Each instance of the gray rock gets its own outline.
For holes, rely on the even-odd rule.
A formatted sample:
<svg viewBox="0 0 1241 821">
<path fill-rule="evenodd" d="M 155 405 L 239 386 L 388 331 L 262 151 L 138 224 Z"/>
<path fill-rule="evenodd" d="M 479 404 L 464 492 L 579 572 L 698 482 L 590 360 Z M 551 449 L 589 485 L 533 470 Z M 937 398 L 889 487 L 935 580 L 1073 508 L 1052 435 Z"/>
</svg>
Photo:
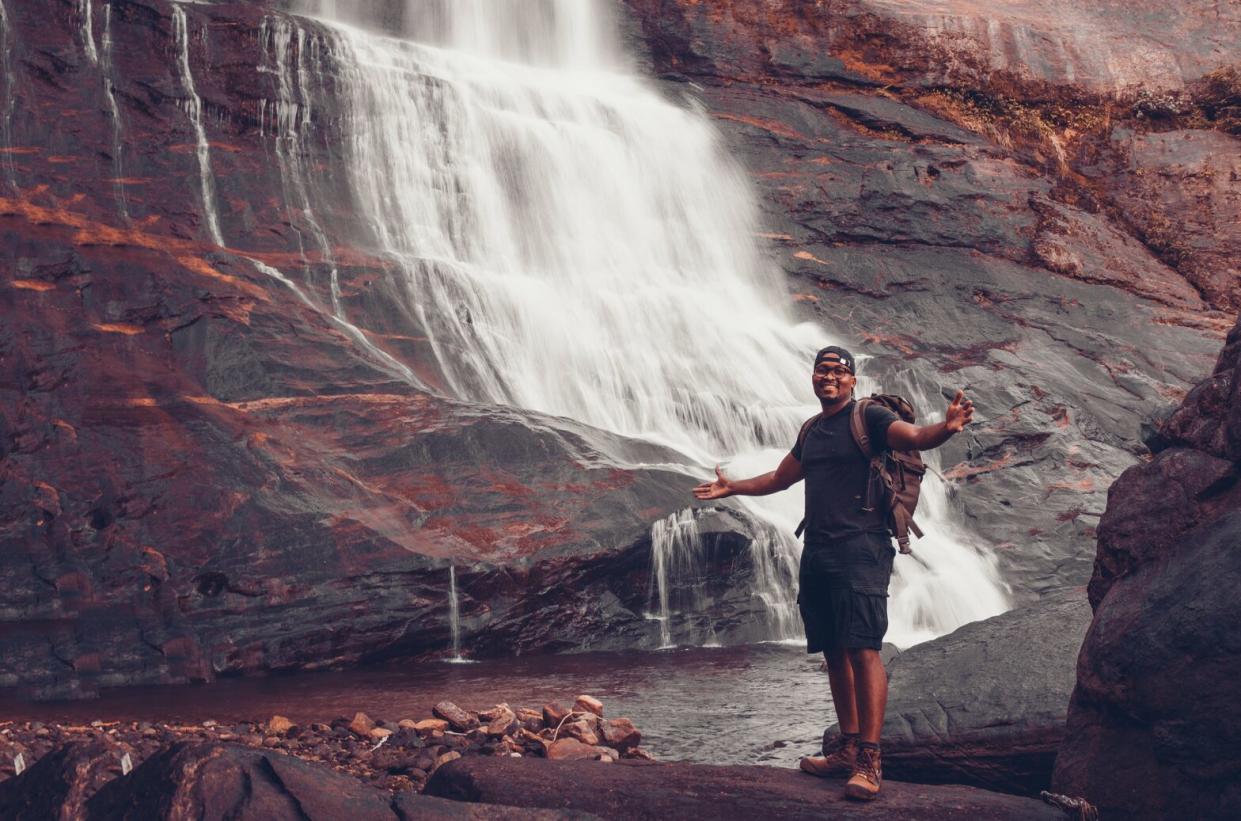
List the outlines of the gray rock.
<svg viewBox="0 0 1241 821">
<path fill-rule="evenodd" d="M 881 797 L 873 804 L 859 805 L 844 798 L 840 782 L 822 780 L 791 769 L 751 766 L 720 766 L 674 763 L 622 762 L 607 764 L 586 761 L 558 762 L 536 759 L 472 758 L 452 762 L 439 769 L 426 786 L 427 794 L 463 801 L 578 810 L 621 821 L 663 821 L 667 819 L 741 819 L 764 818 L 795 819 L 955 819 L 966 818 L 1043 819 L 1063 821 L 1063 814 L 1040 801 L 956 785 L 919 785 L 885 780 Z"/>
<path fill-rule="evenodd" d="M 905 651 L 889 665 L 890 690 L 882 741 L 884 773 L 897 779 L 927 783 L 958 783 L 1018 794 L 1035 794 L 1049 786 L 1057 748 L 1063 738 L 1068 702 L 1074 683 L 1077 652 L 1091 616 L 1084 590 L 1071 589 L 990 619 L 969 624 L 948 635 Z M 824 737 L 835 736 L 839 729 L 833 725 Z"/>
</svg>

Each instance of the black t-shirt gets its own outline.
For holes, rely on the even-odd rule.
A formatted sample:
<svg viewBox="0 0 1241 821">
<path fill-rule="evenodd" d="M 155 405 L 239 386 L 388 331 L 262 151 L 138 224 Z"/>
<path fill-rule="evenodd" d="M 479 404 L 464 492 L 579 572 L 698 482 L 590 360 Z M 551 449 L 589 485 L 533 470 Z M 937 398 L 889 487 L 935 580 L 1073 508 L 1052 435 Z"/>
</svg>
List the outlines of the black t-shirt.
<svg viewBox="0 0 1241 821">
<path fill-rule="evenodd" d="M 880 502 L 882 489 L 876 481 L 871 497 L 873 511 L 864 511 L 870 463 L 854 439 L 850 427 L 850 417 L 857 402 L 852 402 L 833 416 L 821 418 L 813 424 L 800 445 L 794 444 L 791 455 L 801 463 L 805 484 L 806 544 L 825 543 L 853 534 L 869 532 L 881 533 L 887 530 Z M 887 449 L 887 429 L 899 417 L 886 407 L 873 402 L 866 405 L 865 418 L 872 447 L 877 453 Z"/>
</svg>

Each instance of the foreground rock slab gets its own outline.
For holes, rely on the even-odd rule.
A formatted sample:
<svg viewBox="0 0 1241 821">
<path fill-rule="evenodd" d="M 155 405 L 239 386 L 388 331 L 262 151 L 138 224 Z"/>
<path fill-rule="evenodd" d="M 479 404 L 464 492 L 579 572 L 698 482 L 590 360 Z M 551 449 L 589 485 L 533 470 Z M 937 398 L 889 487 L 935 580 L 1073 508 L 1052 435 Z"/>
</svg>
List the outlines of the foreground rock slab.
<svg viewBox="0 0 1241 821">
<path fill-rule="evenodd" d="M 64 804 L 28 803 L 10 818 L 29 819 L 56 817 L 104 821 L 108 819 L 185 819 L 248 821 L 316 820 L 403 821 L 410 819 L 449 819 L 459 821 L 587 819 L 591 816 L 578 813 L 485 806 L 471 806 L 407 792 L 394 795 L 278 752 L 262 752 L 229 745 L 184 743 L 153 757 L 129 774 L 106 783 L 85 802 L 79 799 L 84 781 L 91 780 L 83 764 L 84 744 L 48 763 L 61 765 L 63 781 L 70 785 Z M 21 776 L 3 784 L 6 795 L 22 796 L 28 786 Z M 49 781 L 50 765 L 40 780 Z"/>
<path fill-rule="evenodd" d="M 1077 653 L 1092 614 L 1084 590 L 1077 588 L 1054 594 L 1037 603 L 963 627 L 950 634 L 902 653 L 889 667 L 891 689 L 883 732 L 884 770 L 889 777 L 926 783 L 958 783 L 1023 795 L 1035 795 L 1048 788 L 1074 685 Z M 827 733 L 834 737 L 838 731 L 834 725 Z"/>
<path fill-rule="evenodd" d="M 675 763 L 637 763 L 557 762 L 538 759 L 463 759 L 442 767 L 427 784 L 427 795 L 486 804 L 502 804 L 587 811 L 606 819 L 632 821 L 674 819 L 814 818 L 855 819 L 899 818 L 921 820 L 979 818 L 1032 819 L 1064 819 L 1061 812 L 1039 801 L 957 785 L 923 785 L 885 781 L 881 798 L 862 806 L 844 799 L 841 782 L 820 780 L 791 769 L 750 766 L 719 766 Z"/>
</svg>

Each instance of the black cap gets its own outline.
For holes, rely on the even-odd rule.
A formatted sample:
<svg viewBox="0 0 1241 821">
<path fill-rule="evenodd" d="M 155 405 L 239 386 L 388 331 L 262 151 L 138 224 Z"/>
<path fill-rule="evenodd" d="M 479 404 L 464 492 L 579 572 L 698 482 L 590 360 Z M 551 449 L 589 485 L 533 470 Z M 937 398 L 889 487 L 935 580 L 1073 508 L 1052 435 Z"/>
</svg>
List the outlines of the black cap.
<svg viewBox="0 0 1241 821">
<path fill-rule="evenodd" d="M 818 351 L 815 358 L 814 367 L 825 361 L 832 362 L 838 362 L 845 367 L 852 373 L 856 375 L 855 361 L 851 353 L 847 350 L 838 346 L 827 346 Z"/>
</svg>

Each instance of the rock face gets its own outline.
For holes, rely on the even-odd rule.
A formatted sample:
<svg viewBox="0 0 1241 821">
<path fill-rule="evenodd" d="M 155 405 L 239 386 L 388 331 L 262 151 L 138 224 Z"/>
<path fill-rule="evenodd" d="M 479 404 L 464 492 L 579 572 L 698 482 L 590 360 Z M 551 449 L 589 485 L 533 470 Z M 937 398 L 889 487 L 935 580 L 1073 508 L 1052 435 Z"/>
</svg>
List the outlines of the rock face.
<svg viewBox="0 0 1241 821">
<path fill-rule="evenodd" d="M 888 665 L 890 690 L 882 738 L 884 775 L 903 781 L 967 784 L 993 790 L 1033 796 L 1049 787 L 1057 749 L 1063 739 L 1068 702 L 1074 685 L 1076 655 L 1091 616 L 1083 589 L 1066 591 L 990 619 L 967 625 L 946 636 L 908 649 Z M 835 725 L 826 732 L 825 739 L 839 733 Z"/>
<path fill-rule="evenodd" d="M 1089 588 L 1095 616 L 1081 648 L 1066 737 L 1056 761 L 1054 790 L 1086 798 L 1107 815 L 1134 818 L 1198 817 L 1227 818 L 1241 814 L 1241 756 L 1238 751 L 1241 718 L 1232 689 L 1221 684 L 1241 677 L 1241 628 L 1236 617 L 1235 592 L 1241 581 L 1241 487 L 1241 321 L 1232 332 L 1212 377 L 1200 383 L 1157 432 L 1162 449 L 1150 463 L 1131 468 L 1114 484 L 1100 529 L 1096 569 Z"/>
<path fill-rule="evenodd" d="M 603 818 L 648 821 L 673 818 L 720 819 L 751 818 L 811 819 L 827 817 L 845 819 L 947 819 L 967 816 L 1014 819 L 1063 819 L 1062 813 L 1034 799 L 989 792 L 963 786 L 931 786 L 885 781 L 881 800 L 861 806 L 844 798 L 841 783 L 817 779 L 791 769 L 683 764 L 560 762 L 542 760 L 482 759 L 458 761 L 441 768 L 427 785 L 427 794 L 463 801 L 586 811 Z"/>
<path fill-rule="evenodd" d="M 1234 228 L 1241 223 L 1235 180 L 1241 149 L 1233 116 L 1241 88 L 1227 66 L 1241 55 L 1241 19 L 1212 2 L 1114 4 L 851 0 L 698 3 L 691 0 L 625 0 L 636 21 L 631 38 L 672 97 L 693 99 L 707 110 L 754 179 L 768 227 L 766 237 L 801 314 L 862 343 L 866 373 L 931 410 L 957 385 L 968 387 L 979 411 L 971 430 L 938 452 L 970 524 L 993 545 L 1018 603 L 1089 579 L 1091 543 L 1109 484 L 1143 452 L 1135 431 L 1154 411 L 1177 399 L 1208 370 L 1241 299 Z M 1166 34 L 1201 30 L 1209 33 L 1183 46 Z"/>
<path fill-rule="evenodd" d="M 259 4 L 4 3 L 0 108 L 0 684 L 37 697 L 88 695 L 100 686 L 183 681 L 445 652 L 450 645 L 449 576 L 454 565 L 462 632 L 475 655 L 658 644 L 648 608 L 649 524 L 686 505 L 689 480 L 675 471 L 632 467 L 675 462 L 665 450 L 548 416 L 443 399 L 444 378 L 420 321 L 393 310 L 400 283 L 371 252 L 339 160 L 343 115 L 329 92 L 312 107 L 289 100 L 290 67 L 315 57 L 312 75 L 331 92 L 334 67 L 325 30 Z M 1204 2 L 1126 15 L 1116 37 L 1184 31 L 1170 58 L 1103 71 L 1110 45 L 1092 35 L 1105 13 L 1041 11 L 1016 2 L 982 13 L 971 4 L 755 3 L 628 0 L 624 29 L 671 97 L 703 104 L 756 181 L 771 249 L 801 313 L 865 344 L 876 377 L 935 402 L 947 385 L 971 387 L 982 423 L 942 453 L 969 523 L 997 549 L 1019 601 L 1086 579 L 1091 561 L 1082 551 L 1111 480 L 1136 458 L 1138 424 L 1205 371 L 1224 326 L 1215 310 L 1237 305 L 1235 214 L 1231 82 L 1214 63 L 1234 42 L 1235 20 L 1203 21 Z M 757 637 L 746 552 L 754 526 L 736 511 L 707 512 L 715 598 L 727 642 Z M 1132 80 L 1165 96 L 1107 96 Z M 210 152 L 215 205 L 202 183 L 202 152 Z M 1043 47 L 1071 34 L 1094 50 Z M 1172 190 L 1192 179 L 1193 200 Z"/>
<path fill-rule="evenodd" d="M 395 795 L 363 785 L 356 780 L 280 753 L 262 752 L 226 745 L 181 743 L 150 758 L 131 773 L 120 777 L 117 757 L 101 742 L 69 745 L 46 757 L 24 774 L 0 784 L 0 812 L 16 821 L 56 818 L 90 821 L 109 819 L 235 819 L 241 821 L 356 818 L 365 821 L 406 821 L 410 819 L 452 819 L 460 821 L 586 819 L 586 814 L 461 804 L 408 791 Z"/>
</svg>

